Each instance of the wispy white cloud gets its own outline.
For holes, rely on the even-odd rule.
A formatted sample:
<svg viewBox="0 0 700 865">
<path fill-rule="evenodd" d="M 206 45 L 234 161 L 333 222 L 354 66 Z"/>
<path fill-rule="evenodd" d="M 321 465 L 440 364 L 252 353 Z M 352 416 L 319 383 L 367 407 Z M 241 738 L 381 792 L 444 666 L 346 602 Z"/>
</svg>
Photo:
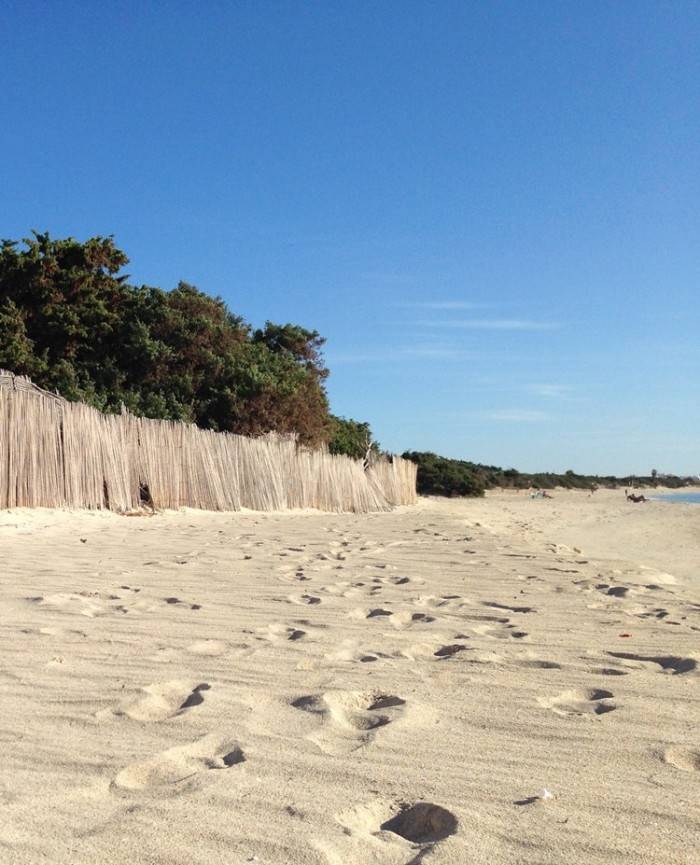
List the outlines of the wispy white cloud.
<svg viewBox="0 0 700 865">
<path fill-rule="evenodd" d="M 325 358 L 327 363 L 331 368 L 342 365 L 367 364 L 377 364 L 386 363 L 396 358 L 395 354 L 384 351 L 373 352 L 357 351 L 358 352 L 338 353 L 326 353 Z"/>
<path fill-rule="evenodd" d="M 546 421 L 550 419 L 550 415 L 539 410 L 521 409 L 504 409 L 485 412 L 480 416 L 486 419 L 501 422 L 523 423 L 540 422 Z"/>
<path fill-rule="evenodd" d="M 520 319 L 469 319 L 463 320 L 424 321 L 420 324 L 431 327 L 454 329 L 529 331 L 545 331 L 559 329 L 562 324 L 555 322 L 548 322 Z"/>
<path fill-rule="evenodd" d="M 397 353 L 404 357 L 408 357 L 442 359 L 457 359 L 470 357 L 474 357 L 476 352 L 453 347 L 434 345 L 417 345 L 415 346 L 402 349 Z"/>
<path fill-rule="evenodd" d="M 535 383 L 526 386 L 526 391 L 532 395 L 547 398 L 562 398 L 568 395 L 570 391 L 570 387 L 566 385 L 547 383 Z"/>
<path fill-rule="evenodd" d="M 376 282 L 399 285 L 415 285 L 419 278 L 417 274 L 396 272 L 397 271 L 367 271 L 360 274 L 360 278 L 372 282 Z"/>
<path fill-rule="evenodd" d="M 330 354 L 326 357 L 330 365 L 370 363 L 379 363 L 398 362 L 413 359 L 436 360 L 446 361 L 473 358 L 481 355 L 474 351 L 446 345 L 434 344 L 417 344 L 413 346 L 398 347 L 374 352 L 361 351 L 348 353 Z"/>
<path fill-rule="evenodd" d="M 463 300 L 445 300 L 441 301 L 408 301 L 400 302 L 394 305 L 400 307 L 406 308 L 440 310 L 447 311 L 485 309 L 490 308 L 485 304 Z"/>
</svg>

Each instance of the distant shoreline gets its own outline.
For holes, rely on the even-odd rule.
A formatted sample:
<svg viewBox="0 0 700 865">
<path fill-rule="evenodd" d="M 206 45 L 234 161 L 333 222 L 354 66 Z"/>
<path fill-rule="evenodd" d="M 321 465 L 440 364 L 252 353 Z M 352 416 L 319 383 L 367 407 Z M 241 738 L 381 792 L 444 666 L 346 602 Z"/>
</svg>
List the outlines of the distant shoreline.
<svg viewBox="0 0 700 865">
<path fill-rule="evenodd" d="M 667 503 L 672 502 L 690 504 L 700 504 L 700 491 L 675 491 L 671 493 L 664 493 L 660 495 L 656 495 L 652 496 L 653 500 Z"/>
<path fill-rule="evenodd" d="M 612 490 L 602 489 L 595 492 L 560 488 L 551 491 L 552 499 L 530 499 L 526 491 L 499 490 L 487 491 L 485 498 L 464 500 L 463 510 L 499 532 L 513 533 L 532 542 L 541 539 L 580 548 L 585 555 L 608 560 L 618 560 L 658 569 L 695 586 L 700 585 L 700 568 L 697 564 L 697 550 L 700 545 L 700 512 L 695 504 L 680 502 L 669 508 L 668 503 L 650 495 L 647 503 L 635 504 L 626 501 L 623 489 Z M 658 486 L 654 493 L 662 494 L 679 492 Z M 700 494 L 700 486 L 684 488 L 683 492 Z"/>
</svg>

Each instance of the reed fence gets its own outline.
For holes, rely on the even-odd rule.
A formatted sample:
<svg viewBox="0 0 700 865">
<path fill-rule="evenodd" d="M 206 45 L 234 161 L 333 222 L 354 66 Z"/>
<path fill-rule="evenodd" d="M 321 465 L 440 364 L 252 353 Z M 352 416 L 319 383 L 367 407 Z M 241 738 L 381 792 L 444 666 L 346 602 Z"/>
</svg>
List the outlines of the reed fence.
<svg viewBox="0 0 700 865">
<path fill-rule="evenodd" d="M 380 459 L 367 466 L 361 461 L 299 446 L 295 438 L 272 433 L 256 438 L 205 430 L 189 424 L 137 417 L 124 410 L 118 415 L 104 414 L 82 403 L 69 402 L 32 384 L 30 380 L 0 370 L 0 509 L 19 507 L 63 507 L 131 511 L 147 502 L 156 508 L 175 509 L 185 506 L 213 510 L 238 510 L 242 508 L 265 511 L 305 508 L 339 512 L 376 512 L 416 501 L 416 465 L 399 457 Z"/>
</svg>

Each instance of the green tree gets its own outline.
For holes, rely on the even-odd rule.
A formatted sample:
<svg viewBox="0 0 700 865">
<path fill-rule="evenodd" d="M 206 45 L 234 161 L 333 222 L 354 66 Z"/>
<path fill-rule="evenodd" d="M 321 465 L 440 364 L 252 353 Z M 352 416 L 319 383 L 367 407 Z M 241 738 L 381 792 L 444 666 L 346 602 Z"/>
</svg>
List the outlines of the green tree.
<svg viewBox="0 0 700 865">
<path fill-rule="evenodd" d="M 379 453 L 379 445 L 374 440 L 369 424 L 365 422 L 361 422 L 341 417 L 331 416 L 331 437 L 329 443 L 330 452 L 336 454 L 343 454 L 356 459 L 363 459 L 370 452 Z"/>
<path fill-rule="evenodd" d="M 173 291 L 129 284 L 127 275 L 119 275 L 129 260 L 110 237 L 94 237 L 82 243 L 74 239 L 52 240 L 49 235 L 36 233 L 22 244 L 4 240 L 0 246 L 0 365 L 16 373 L 30 375 L 37 384 L 106 411 L 118 411 L 123 403 L 136 414 L 194 422 L 204 427 L 255 435 L 272 430 L 297 433 L 302 443 L 319 444 L 330 439 L 331 422 L 324 382 L 328 374 L 321 353 L 323 340 L 318 333 L 293 324 L 277 325 L 269 322 L 256 332 L 221 301 L 182 281 Z"/>
</svg>

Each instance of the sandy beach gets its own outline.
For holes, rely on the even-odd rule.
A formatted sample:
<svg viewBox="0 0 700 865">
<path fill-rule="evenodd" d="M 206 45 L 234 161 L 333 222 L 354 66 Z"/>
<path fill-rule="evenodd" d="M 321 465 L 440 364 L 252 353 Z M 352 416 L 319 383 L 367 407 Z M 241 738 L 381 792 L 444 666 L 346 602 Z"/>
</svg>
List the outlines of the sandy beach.
<svg viewBox="0 0 700 865">
<path fill-rule="evenodd" d="M 0 777 L 0 861 L 9 865 L 423 865 L 695 865 L 700 859 L 700 506 L 657 503 L 629 505 L 621 492 L 555 492 L 553 500 L 530 500 L 525 493 L 498 493 L 481 500 L 428 500 L 388 513 L 360 515 L 177 512 L 132 518 L 97 512 L 11 511 L 0 513 L 0 678 L 3 767 Z"/>
</svg>

